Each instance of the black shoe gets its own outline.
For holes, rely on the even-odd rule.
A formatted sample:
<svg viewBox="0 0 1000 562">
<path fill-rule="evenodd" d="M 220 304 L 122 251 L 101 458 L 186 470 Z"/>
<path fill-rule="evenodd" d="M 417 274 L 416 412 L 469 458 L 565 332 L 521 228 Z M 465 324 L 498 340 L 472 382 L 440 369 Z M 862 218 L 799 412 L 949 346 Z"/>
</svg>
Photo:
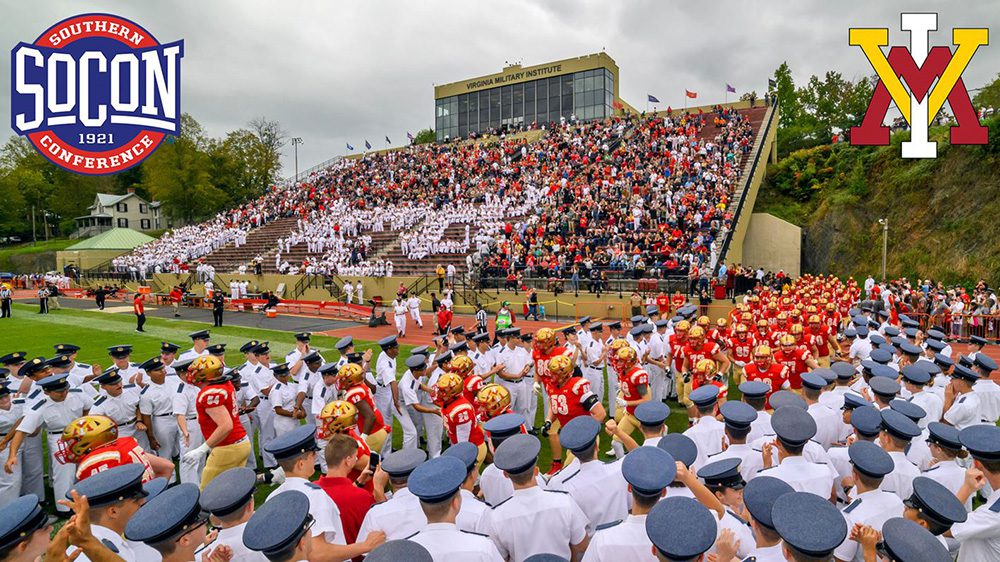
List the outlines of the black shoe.
<svg viewBox="0 0 1000 562">
<path fill-rule="evenodd" d="M 528 434 L 535 436 L 539 435 L 539 428 L 533 427 L 527 430 Z"/>
</svg>

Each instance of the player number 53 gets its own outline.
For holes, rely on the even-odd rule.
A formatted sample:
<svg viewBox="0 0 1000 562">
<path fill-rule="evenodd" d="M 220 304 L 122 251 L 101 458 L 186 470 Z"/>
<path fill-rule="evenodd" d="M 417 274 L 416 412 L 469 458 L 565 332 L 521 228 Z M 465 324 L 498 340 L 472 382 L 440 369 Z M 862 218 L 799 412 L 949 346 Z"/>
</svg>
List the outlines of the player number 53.
<svg viewBox="0 0 1000 562">
<path fill-rule="evenodd" d="M 98 144 L 114 144 L 113 135 L 112 133 L 79 133 L 79 144 L 85 144 L 89 145 Z"/>
</svg>

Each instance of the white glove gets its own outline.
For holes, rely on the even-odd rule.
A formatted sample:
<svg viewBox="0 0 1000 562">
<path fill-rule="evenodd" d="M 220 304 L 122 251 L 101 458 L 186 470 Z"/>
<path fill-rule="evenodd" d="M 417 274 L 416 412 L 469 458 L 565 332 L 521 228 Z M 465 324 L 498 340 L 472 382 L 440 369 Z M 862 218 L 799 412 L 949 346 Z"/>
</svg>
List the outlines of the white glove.
<svg viewBox="0 0 1000 562">
<path fill-rule="evenodd" d="M 616 401 L 618 406 L 622 408 L 624 408 L 627 406 L 626 401 L 622 398 L 617 396 Z"/>
<path fill-rule="evenodd" d="M 206 444 L 208 443 L 203 443 L 196 448 L 184 454 L 181 461 L 186 464 L 196 464 L 209 454 L 212 448 Z"/>
<path fill-rule="evenodd" d="M 280 485 L 286 481 L 286 476 L 283 468 L 279 466 L 271 471 L 272 477 L 272 484 L 276 485 Z"/>
</svg>

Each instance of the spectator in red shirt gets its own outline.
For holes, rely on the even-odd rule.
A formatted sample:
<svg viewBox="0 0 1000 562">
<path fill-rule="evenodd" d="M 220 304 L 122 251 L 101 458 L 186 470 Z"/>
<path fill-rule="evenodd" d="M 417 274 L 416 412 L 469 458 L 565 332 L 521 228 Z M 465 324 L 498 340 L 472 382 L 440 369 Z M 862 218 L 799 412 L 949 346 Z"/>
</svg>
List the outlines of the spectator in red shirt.
<svg viewBox="0 0 1000 562">
<path fill-rule="evenodd" d="M 328 468 L 325 476 L 319 478 L 316 482 L 334 501 L 338 506 L 347 544 L 355 543 L 361 525 L 368 511 L 375 502 L 372 493 L 363 488 L 365 482 L 351 480 L 348 476 L 355 468 L 358 458 L 358 443 L 348 434 L 334 434 L 325 448 L 325 457 Z M 370 479 L 371 471 L 366 469 L 358 479 L 366 481 Z"/>
<path fill-rule="evenodd" d="M 136 293 L 133 302 L 133 310 L 137 320 L 136 332 L 144 332 L 143 328 L 146 318 L 144 312 L 144 304 L 145 296 L 140 293 Z"/>
<path fill-rule="evenodd" d="M 444 335 L 448 334 L 450 329 L 450 325 L 452 321 L 453 315 L 451 311 L 446 305 L 442 305 L 439 309 L 437 315 L 439 331 L 438 333 Z"/>
<path fill-rule="evenodd" d="M 179 287 L 175 286 L 169 294 L 169 299 L 173 308 L 174 312 L 174 317 L 179 317 L 179 307 L 183 297 L 183 293 Z"/>
</svg>

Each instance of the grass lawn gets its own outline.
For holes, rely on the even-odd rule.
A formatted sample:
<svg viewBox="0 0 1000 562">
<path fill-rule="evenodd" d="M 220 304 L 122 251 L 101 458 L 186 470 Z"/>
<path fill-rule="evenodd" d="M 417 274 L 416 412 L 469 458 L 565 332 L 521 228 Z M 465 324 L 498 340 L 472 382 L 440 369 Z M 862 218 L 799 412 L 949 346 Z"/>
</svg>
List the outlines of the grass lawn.
<svg viewBox="0 0 1000 562">
<path fill-rule="evenodd" d="M 7 271 L 11 269 L 11 264 L 10 260 L 11 256 L 46 252 L 50 252 L 62 250 L 80 241 L 78 240 L 63 238 L 51 239 L 47 241 L 41 240 L 34 244 L 30 242 L 11 246 L 7 246 L 0 248 L 0 271 Z"/>
<path fill-rule="evenodd" d="M 14 303 L 14 318 L 0 321 L 3 337 L 0 355 L 13 351 L 26 351 L 29 357 L 42 356 L 48 358 L 54 354 L 53 345 L 59 343 L 75 344 L 81 347 L 77 360 L 83 363 L 98 364 L 105 368 L 113 363 L 107 353 L 107 347 L 125 344 L 133 345 L 132 361 L 138 363 L 158 355 L 161 341 L 169 341 L 181 346 L 183 351 L 191 346 L 187 333 L 207 328 L 205 323 L 149 317 L 145 325 L 146 333 L 141 334 L 134 331 L 135 322 L 132 314 L 114 314 L 66 309 L 54 310 L 49 315 L 38 315 L 36 306 Z M 211 329 L 212 343 L 227 343 L 226 364 L 232 366 L 240 365 L 245 361 L 238 348 L 247 341 L 253 339 L 270 341 L 275 359 L 294 349 L 295 342 L 293 334 L 289 332 L 231 326 Z M 323 353 L 328 362 L 339 356 L 333 347 L 337 339 L 315 334 L 311 344 Z M 668 422 L 669 432 L 681 432 L 687 428 L 687 415 L 682 408 L 673 403 L 671 416 Z M 542 440 L 540 468 L 547 471 L 551 463 L 551 453 L 547 438 Z M 357 351 L 373 349 L 373 365 L 380 350 L 375 342 L 354 339 Z M 405 360 L 414 346 L 403 344 L 397 361 L 399 376 L 405 372 Z M 394 425 L 393 442 L 397 448 L 401 446 L 402 433 L 398 423 Z M 259 503 L 270 491 L 271 487 L 263 487 L 256 493 Z M 608 437 L 602 433 L 601 451 L 610 449 Z M 535 425 L 542 425 L 543 410 L 540 404 Z"/>
</svg>

